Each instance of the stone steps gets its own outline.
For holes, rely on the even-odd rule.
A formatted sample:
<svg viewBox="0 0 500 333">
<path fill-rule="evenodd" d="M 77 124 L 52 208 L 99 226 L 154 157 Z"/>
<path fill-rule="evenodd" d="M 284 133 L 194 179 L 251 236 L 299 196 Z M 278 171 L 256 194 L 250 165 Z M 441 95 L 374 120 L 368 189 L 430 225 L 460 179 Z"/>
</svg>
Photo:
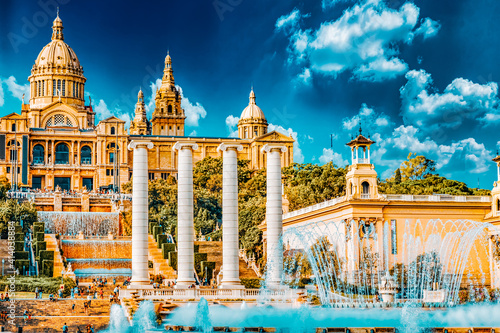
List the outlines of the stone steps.
<svg viewBox="0 0 500 333">
<path fill-rule="evenodd" d="M 64 268 L 63 260 L 59 250 L 59 248 L 57 244 L 57 239 L 56 239 L 54 234 L 45 234 L 44 241 L 45 239 L 46 245 L 46 249 L 50 251 L 54 251 L 54 264 L 53 277 L 60 277 Z"/>
<path fill-rule="evenodd" d="M 162 250 L 158 248 L 156 240 L 154 239 L 152 235 L 148 235 L 148 260 L 153 261 L 153 274 L 159 274 L 163 275 L 165 279 L 173 280 L 176 279 L 176 273 L 174 269 L 170 266 L 168 264 L 167 260 L 163 258 Z"/>
</svg>

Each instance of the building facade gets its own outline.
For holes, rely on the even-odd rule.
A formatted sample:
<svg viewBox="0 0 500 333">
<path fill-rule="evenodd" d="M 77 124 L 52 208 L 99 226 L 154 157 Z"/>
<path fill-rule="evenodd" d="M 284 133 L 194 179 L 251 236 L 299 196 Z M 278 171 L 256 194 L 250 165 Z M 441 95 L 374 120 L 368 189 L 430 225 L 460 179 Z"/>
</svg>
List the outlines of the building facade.
<svg viewBox="0 0 500 333">
<path fill-rule="evenodd" d="M 248 106 L 243 110 L 238 128 L 239 138 L 211 137 L 186 137 L 184 133 L 185 113 L 181 106 L 181 96 L 175 85 L 171 57 L 167 54 L 162 82 L 155 95 L 155 107 L 151 120 L 147 118 L 143 92 L 139 91 L 134 118 L 127 132 L 125 122 L 113 116 L 96 124 L 95 114 L 90 101 L 87 105 L 84 98 L 86 80 L 82 66 L 76 54 L 64 40 L 62 20 L 57 16 L 53 23 L 51 42 L 44 47 L 36 59 L 29 76 L 30 88 L 29 103 L 23 101 L 20 114 L 15 112 L 0 118 L 0 175 L 6 175 L 12 183 L 36 189 L 54 190 L 57 186 L 64 190 L 88 190 L 117 188 L 122 184 L 130 180 L 133 170 L 132 152 L 127 150 L 128 143 L 137 138 L 148 138 L 155 145 L 148 153 L 149 179 L 166 178 L 177 173 L 177 155 L 172 148 L 178 140 L 198 143 L 199 149 L 193 153 L 194 163 L 208 156 L 218 157 L 222 154 L 216 150 L 222 142 L 242 144 L 243 150 L 237 154 L 239 159 L 248 159 L 253 170 L 266 166 L 266 156 L 260 150 L 267 143 L 285 144 L 289 151 L 283 156 L 282 165 L 290 165 L 293 161 L 293 139 L 278 132 L 268 132 L 268 126 L 264 114 L 255 101 L 255 92 L 251 91 Z"/>
</svg>

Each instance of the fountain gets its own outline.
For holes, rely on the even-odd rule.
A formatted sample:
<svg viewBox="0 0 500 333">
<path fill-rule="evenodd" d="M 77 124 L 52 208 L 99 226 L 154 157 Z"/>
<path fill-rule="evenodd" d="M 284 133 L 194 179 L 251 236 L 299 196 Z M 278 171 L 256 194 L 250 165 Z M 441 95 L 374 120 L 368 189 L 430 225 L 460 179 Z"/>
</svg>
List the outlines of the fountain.
<svg viewBox="0 0 500 333">
<path fill-rule="evenodd" d="M 45 222 L 45 232 L 51 234 L 76 235 L 82 231 L 86 236 L 107 236 L 109 232 L 115 235 L 119 233 L 119 213 L 99 212 L 60 212 L 38 211 L 38 222 Z"/>
</svg>

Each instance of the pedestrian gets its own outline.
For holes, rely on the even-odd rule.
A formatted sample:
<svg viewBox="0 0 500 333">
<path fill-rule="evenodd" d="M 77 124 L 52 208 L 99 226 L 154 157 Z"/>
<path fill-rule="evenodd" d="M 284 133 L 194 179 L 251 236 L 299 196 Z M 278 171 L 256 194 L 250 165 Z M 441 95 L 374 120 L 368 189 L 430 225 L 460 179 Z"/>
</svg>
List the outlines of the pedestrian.
<svg viewBox="0 0 500 333">
<path fill-rule="evenodd" d="M 69 331 L 68 332 L 68 327 L 66 323 L 64 323 L 64 325 L 62 329 L 63 329 L 63 333 L 68 333 Z"/>
<path fill-rule="evenodd" d="M 72 306 L 72 312 L 74 312 L 75 307 L 75 303 L 73 303 Z"/>
</svg>

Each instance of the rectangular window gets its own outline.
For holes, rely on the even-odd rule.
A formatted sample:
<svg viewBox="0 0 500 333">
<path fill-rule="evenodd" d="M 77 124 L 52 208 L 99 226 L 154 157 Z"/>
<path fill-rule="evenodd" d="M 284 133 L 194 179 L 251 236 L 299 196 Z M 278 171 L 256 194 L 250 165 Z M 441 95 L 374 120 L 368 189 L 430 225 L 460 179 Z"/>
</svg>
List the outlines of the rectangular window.
<svg viewBox="0 0 500 333">
<path fill-rule="evenodd" d="M 10 173 L 11 169 L 10 171 L 10 167 L 6 167 L 6 173 Z"/>
<path fill-rule="evenodd" d="M 42 189 L 42 176 L 33 176 L 32 179 L 32 188 L 35 189 Z"/>
<path fill-rule="evenodd" d="M 113 176 L 114 174 L 114 170 L 112 169 L 106 169 L 106 176 Z"/>
<path fill-rule="evenodd" d="M 56 96 L 57 95 L 56 91 L 57 92 L 56 84 L 56 80 L 53 80 L 53 85 L 52 96 Z"/>
<path fill-rule="evenodd" d="M 149 180 L 154 180 L 155 178 L 155 174 L 153 173 L 149 173 L 148 176 Z"/>
<path fill-rule="evenodd" d="M 82 187 L 85 186 L 87 190 L 92 191 L 93 189 L 93 178 L 82 178 Z"/>
<path fill-rule="evenodd" d="M 65 84 L 66 80 L 63 80 L 62 83 L 62 96 L 65 96 Z"/>
<path fill-rule="evenodd" d="M 110 152 L 109 155 L 109 163 L 114 163 L 114 152 Z"/>
<path fill-rule="evenodd" d="M 76 93 L 75 91 L 76 87 L 76 83 L 74 81 L 72 84 L 72 89 L 73 93 L 72 96 L 75 97 L 76 97 Z"/>
<path fill-rule="evenodd" d="M 45 94 L 44 90 L 45 86 L 45 80 L 42 80 L 42 96 L 46 95 Z"/>
<path fill-rule="evenodd" d="M 169 174 L 167 173 L 161 173 L 161 177 L 164 181 L 165 180 L 167 179 Z"/>
<path fill-rule="evenodd" d="M 391 247 L 392 251 L 390 252 L 394 255 L 397 255 L 397 233 L 396 224 L 396 220 L 391 220 Z"/>
<path fill-rule="evenodd" d="M 61 79 L 57 80 L 57 88 L 56 95 L 59 96 L 60 96 L 61 92 L 61 80 L 59 80 Z"/>
</svg>

